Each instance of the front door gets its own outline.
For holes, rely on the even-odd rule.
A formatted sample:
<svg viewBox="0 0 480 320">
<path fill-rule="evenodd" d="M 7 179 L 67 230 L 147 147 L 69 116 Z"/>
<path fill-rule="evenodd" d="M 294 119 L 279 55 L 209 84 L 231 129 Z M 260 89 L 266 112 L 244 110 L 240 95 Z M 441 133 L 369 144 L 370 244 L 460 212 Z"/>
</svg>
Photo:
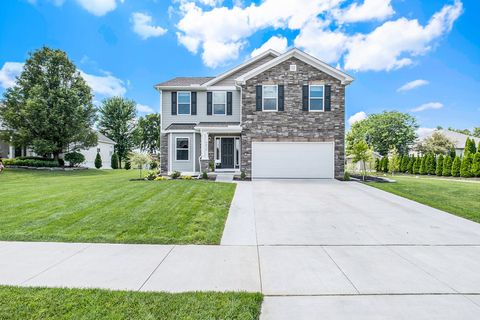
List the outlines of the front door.
<svg viewBox="0 0 480 320">
<path fill-rule="evenodd" d="M 234 168 L 234 138 L 221 138 L 221 168 L 223 169 Z"/>
</svg>

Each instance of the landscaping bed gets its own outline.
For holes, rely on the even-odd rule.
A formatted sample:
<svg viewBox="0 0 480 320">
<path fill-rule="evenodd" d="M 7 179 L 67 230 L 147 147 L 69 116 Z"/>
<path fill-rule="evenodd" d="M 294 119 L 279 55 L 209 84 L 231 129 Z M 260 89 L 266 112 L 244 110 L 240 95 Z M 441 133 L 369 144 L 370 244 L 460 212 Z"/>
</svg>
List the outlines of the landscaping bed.
<svg viewBox="0 0 480 320">
<path fill-rule="evenodd" d="M 42 319 L 58 320 L 63 319 L 81 319 L 85 320 L 116 319 L 216 319 L 258 319 L 260 314 L 262 295 L 258 293 L 228 293 L 202 292 L 180 293 L 112 291 L 95 289 L 26 288 L 0 286 L 0 319 L 9 320 Z"/>
</svg>

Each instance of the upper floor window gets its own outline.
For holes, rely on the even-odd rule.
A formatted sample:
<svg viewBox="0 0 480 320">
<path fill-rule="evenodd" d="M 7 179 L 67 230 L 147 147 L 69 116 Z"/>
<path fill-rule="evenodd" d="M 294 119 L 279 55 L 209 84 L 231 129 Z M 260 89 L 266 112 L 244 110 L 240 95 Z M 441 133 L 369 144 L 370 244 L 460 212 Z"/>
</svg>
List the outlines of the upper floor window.
<svg viewBox="0 0 480 320">
<path fill-rule="evenodd" d="M 275 85 L 263 85 L 262 99 L 263 99 L 262 105 L 263 111 L 277 111 L 278 109 L 278 87 Z"/>
<path fill-rule="evenodd" d="M 179 92 L 177 93 L 178 107 L 178 114 L 181 115 L 190 115 L 191 111 L 191 93 L 189 92 Z"/>
<path fill-rule="evenodd" d="M 213 111 L 214 115 L 225 115 L 226 113 L 226 92 L 221 91 L 219 92 L 213 92 Z"/>
<path fill-rule="evenodd" d="M 309 88 L 309 111 L 324 111 L 324 86 L 322 85 L 310 85 Z"/>
<path fill-rule="evenodd" d="M 178 161 L 188 161 L 189 159 L 189 138 L 187 137 L 177 137 L 176 140 L 176 155 L 175 160 Z"/>
</svg>

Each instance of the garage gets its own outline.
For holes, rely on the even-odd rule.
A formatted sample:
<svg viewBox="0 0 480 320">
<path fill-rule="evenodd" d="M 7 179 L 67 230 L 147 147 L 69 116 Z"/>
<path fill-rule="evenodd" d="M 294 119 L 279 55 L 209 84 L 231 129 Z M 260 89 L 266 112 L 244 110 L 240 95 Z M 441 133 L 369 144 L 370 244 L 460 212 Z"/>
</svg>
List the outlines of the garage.
<svg viewBox="0 0 480 320">
<path fill-rule="evenodd" d="M 252 178 L 334 178 L 334 142 L 252 142 Z"/>
</svg>

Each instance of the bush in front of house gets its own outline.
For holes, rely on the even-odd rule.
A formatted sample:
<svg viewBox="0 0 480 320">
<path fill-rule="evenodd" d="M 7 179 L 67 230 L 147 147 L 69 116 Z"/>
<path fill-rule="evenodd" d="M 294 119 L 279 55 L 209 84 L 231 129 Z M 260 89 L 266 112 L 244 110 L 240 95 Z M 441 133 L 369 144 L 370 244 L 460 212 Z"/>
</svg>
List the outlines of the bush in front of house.
<svg viewBox="0 0 480 320">
<path fill-rule="evenodd" d="M 157 172 L 155 170 L 152 170 L 148 171 L 146 176 L 147 180 L 154 180 L 157 176 Z"/>
<path fill-rule="evenodd" d="M 71 152 L 66 154 L 65 153 L 64 160 L 67 161 L 68 161 L 70 166 L 72 167 L 77 166 L 84 162 L 85 160 L 85 159 L 84 155 L 78 152 Z"/>
<path fill-rule="evenodd" d="M 131 163 L 129 159 L 127 159 L 125 163 L 124 169 L 126 170 L 130 170 L 131 168 Z"/>
<path fill-rule="evenodd" d="M 94 164 L 97 169 L 100 169 L 102 166 L 102 160 L 100 155 L 101 154 L 97 152 L 97 153 Z"/>
<path fill-rule="evenodd" d="M 436 169 L 435 174 L 438 176 L 442 176 L 443 168 L 444 156 L 441 154 L 440 154 L 437 161 Z"/>
<path fill-rule="evenodd" d="M 171 174 L 171 178 L 174 179 L 178 179 L 181 175 L 181 173 L 177 171 L 175 171 Z"/>
<path fill-rule="evenodd" d="M 206 171 L 203 171 L 202 174 L 202 179 L 207 180 L 208 179 L 208 175 Z"/>
<path fill-rule="evenodd" d="M 46 159 L 40 158 L 35 160 L 27 159 L 4 159 L 3 162 L 5 166 L 16 166 L 35 167 L 59 167 L 59 163 L 56 161 L 52 159 Z"/>
<path fill-rule="evenodd" d="M 447 154 L 444 159 L 443 163 L 443 167 L 442 176 L 451 176 L 452 166 L 452 157 L 448 154 Z"/>
<path fill-rule="evenodd" d="M 457 156 L 456 156 L 453 161 L 452 165 L 451 174 L 454 177 L 459 177 L 460 175 L 461 161 L 459 157 Z"/>
<path fill-rule="evenodd" d="M 111 168 L 114 169 L 118 169 L 119 167 L 119 161 L 117 153 L 114 152 L 111 157 Z"/>
<path fill-rule="evenodd" d="M 154 170 L 158 168 L 158 162 L 154 160 L 150 162 L 149 167 L 150 165 L 150 170 Z"/>
<path fill-rule="evenodd" d="M 471 171 L 472 167 L 472 158 L 470 154 L 471 153 L 466 153 L 462 159 L 460 169 L 460 176 L 466 178 L 471 177 L 472 175 Z"/>
</svg>

